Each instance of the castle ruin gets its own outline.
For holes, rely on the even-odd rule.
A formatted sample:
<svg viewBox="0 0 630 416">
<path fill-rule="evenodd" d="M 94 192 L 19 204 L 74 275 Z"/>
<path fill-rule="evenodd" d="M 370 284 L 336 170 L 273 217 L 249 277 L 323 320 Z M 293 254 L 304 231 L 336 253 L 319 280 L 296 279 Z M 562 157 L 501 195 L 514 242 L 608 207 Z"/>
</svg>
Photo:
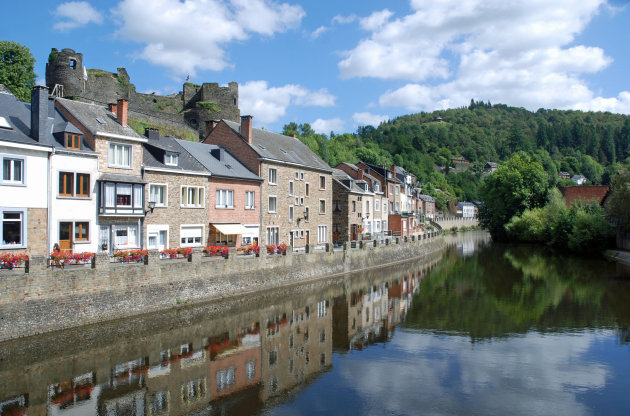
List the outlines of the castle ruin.
<svg viewBox="0 0 630 416">
<path fill-rule="evenodd" d="M 71 49 L 64 48 L 60 51 L 52 47 L 46 66 L 46 85 L 55 95 L 73 99 L 105 105 L 117 102 L 118 98 L 128 100 L 130 117 L 142 120 L 149 124 L 165 123 L 193 131 L 201 138 L 210 121 L 224 119 L 240 122 L 240 111 L 238 107 L 238 83 L 230 82 L 227 87 L 221 87 L 216 83 L 204 83 L 200 85 L 187 82 L 183 84 L 183 90 L 178 93 L 165 96 L 150 94 L 138 93 L 125 68 L 117 68 L 116 74 L 98 69 L 83 69 L 83 55 Z"/>
</svg>

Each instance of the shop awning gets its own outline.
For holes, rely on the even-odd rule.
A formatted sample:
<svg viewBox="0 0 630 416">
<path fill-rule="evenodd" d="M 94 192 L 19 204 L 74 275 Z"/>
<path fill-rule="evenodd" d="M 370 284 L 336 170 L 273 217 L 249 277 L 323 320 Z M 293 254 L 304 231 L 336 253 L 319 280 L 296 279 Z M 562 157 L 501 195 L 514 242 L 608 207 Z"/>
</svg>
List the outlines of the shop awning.
<svg viewBox="0 0 630 416">
<path fill-rule="evenodd" d="M 237 223 L 229 223 L 225 224 L 212 224 L 217 230 L 226 235 L 231 235 L 246 234 L 249 232 L 246 227 L 241 224 Z"/>
</svg>

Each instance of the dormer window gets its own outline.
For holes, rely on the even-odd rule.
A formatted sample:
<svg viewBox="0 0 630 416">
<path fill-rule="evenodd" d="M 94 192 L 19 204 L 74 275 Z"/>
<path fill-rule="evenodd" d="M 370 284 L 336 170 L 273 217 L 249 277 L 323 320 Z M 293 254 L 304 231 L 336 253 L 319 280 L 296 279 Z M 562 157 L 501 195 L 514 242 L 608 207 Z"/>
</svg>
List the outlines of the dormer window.
<svg viewBox="0 0 630 416">
<path fill-rule="evenodd" d="M 65 147 L 69 149 L 79 149 L 81 148 L 80 143 L 81 145 L 81 135 L 75 134 L 66 133 L 65 138 Z"/>
<path fill-rule="evenodd" d="M 165 155 L 164 160 L 164 164 L 170 166 L 178 166 L 178 153 L 168 152 L 166 152 Z"/>
</svg>

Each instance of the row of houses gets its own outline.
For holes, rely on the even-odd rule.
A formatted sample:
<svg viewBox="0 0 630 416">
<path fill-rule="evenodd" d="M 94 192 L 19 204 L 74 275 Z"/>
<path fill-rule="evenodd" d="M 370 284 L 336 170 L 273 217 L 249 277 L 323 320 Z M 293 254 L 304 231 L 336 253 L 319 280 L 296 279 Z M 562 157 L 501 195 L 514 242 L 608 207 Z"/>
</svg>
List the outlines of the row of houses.
<svg viewBox="0 0 630 416">
<path fill-rule="evenodd" d="M 145 135 L 137 134 L 127 123 L 128 102 L 124 99 L 107 106 L 51 97 L 46 87 L 38 86 L 33 89 L 30 104 L 18 101 L 7 89 L 0 90 L 0 157 L 3 171 L 0 180 L 0 252 L 46 254 L 58 244 L 61 250 L 77 252 L 107 252 L 135 248 L 159 249 L 213 245 L 286 244 L 296 247 L 341 242 L 388 234 L 409 235 L 422 231 L 422 218 L 434 216 L 435 202 L 414 186 L 416 179 L 402 168 L 343 163 L 333 169 L 296 138 L 253 128 L 251 116 L 241 116 L 241 123 L 225 120 L 208 122 L 202 141 L 193 142 L 163 136 L 155 129 L 146 129 Z"/>
</svg>

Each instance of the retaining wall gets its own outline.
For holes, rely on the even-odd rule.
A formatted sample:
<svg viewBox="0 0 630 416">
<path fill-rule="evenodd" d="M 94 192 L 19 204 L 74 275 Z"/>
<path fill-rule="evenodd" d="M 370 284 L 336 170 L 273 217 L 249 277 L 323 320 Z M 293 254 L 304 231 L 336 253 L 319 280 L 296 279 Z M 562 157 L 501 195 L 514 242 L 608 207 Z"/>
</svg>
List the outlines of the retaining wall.
<svg viewBox="0 0 630 416">
<path fill-rule="evenodd" d="M 345 245 L 344 250 L 315 250 L 310 245 L 306 253 L 293 253 L 268 255 L 261 250 L 260 257 L 229 254 L 227 259 L 220 257 L 204 257 L 200 250 L 195 250 L 189 259 L 161 260 L 158 251 L 149 251 L 146 263 L 132 264 L 111 263 L 108 255 L 97 253 L 93 268 L 89 265 L 48 268 L 44 257 L 32 256 L 27 273 L 22 270 L 3 272 L 0 276 L 0 341 L 6 340 L 169 309 L 175 307 L 235 296 L 267 289 L 284 287 L 337 274 L 404 261 L 440 251 L 444 246 L 444 240 L 438 234 L 426 234 L 424 239 L 398 238 L 383 243 L 378 241 L 360 242 L 355 249 Z"/>
</svg>

